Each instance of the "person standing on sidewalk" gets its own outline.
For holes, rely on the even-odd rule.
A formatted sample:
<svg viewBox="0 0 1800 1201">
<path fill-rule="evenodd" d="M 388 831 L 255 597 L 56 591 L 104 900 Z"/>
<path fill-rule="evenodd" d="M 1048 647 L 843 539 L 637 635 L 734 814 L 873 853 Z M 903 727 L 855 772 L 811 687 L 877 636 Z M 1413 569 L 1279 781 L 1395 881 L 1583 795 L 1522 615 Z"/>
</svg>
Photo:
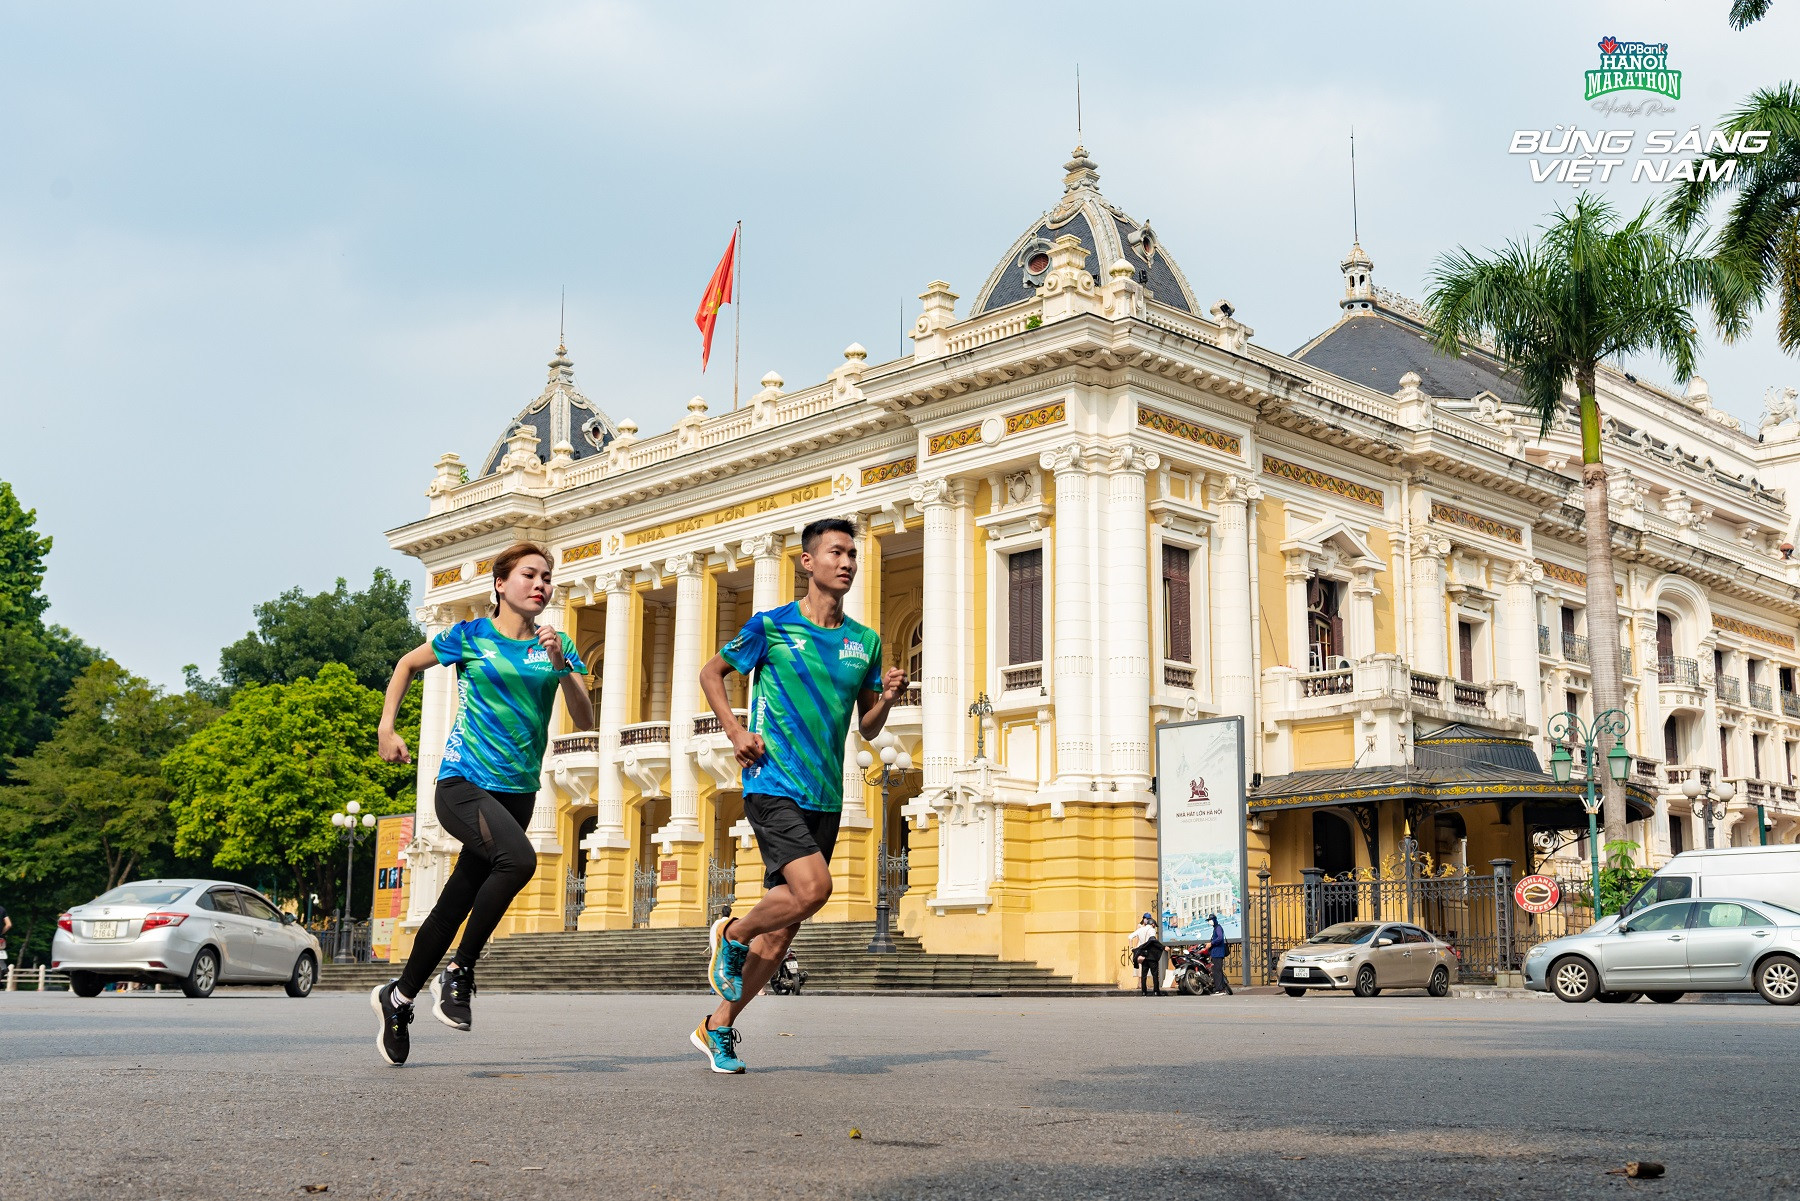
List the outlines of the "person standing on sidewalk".
<svg viewBox="0 0 1800 1201">
<path fill-rule="evenodd" d="M 1209 918 L 1212 924 L 1211 940 L 1207 948 L 1207 955 L 1210 961 L 1214 994 L 1232 995 L 1232 991 L 1226 977 L 1225 962 L 1230 948 L 1217 914 L 1210 914 Z"/>
<path fill-rule="evenodd" d="M 731 742 L 741 771 L 745 816 L 755 835 L 765 867 L 765 895 L 742 917 L 721 916 L 711 927 L 708 977 L 721 1002 L 690 1034 L 690 1042 L 706 1057 L 711 1071 L 736 1074 L 746 1069 L 737 1052 L 739 1015 L 779 968 L 802 921 L 818 911 L 832 895 L 829 862 L 837 836 L 842 800 L 844 747 L 853 709 L 860 713 L 859 732 L 866 741 L 876 738 L 909 680 L 898 666 L 883 672 L 880 636 L 844 613 L 843 602 L 858 569 L 854 526 L 844 519 L 822 519 L 803 528 L 800 570 L 809 580 L 804 598 L 754 616 L 699 673 L 702 692 Z M 739 722 L 725 693 L 725 677 L 732 670 L 753 676 L 749 728 Z"/>
<path fill-rule="evenodd" d="M 413 1004 L 461 926 L 464 934 L 449 965 L 430 982 L 434 1017 L 463 1032 L 472 1028 L 473 966 L 515 895 L 534 877 L 537 856 L 525 833 L 532 814 L 555 699 L 560 691 L 577 730 L 593 729 L 593 708 L 586 684 L 586 669 L 570 637 L 539 621 L 553 590 L 551 556 L 536 544 L 518 543 L 496 557 L 493 567 L 494 615 L 458 623 L 401 658 L 389 685 L 379 728 L 380 754 L 389 763 L 411 762 L 410 752 L 394 727 L 400 704 L 414 677 L 434 665 L 455 666 L 460 680 L 456 725 L 447 741 L 435 793 L 435 812 L 444 829 L 463 844 L 457 862 L 427 919 L 422 923 L 401 976 L 372 990 L 370 1002 L 383 1021 L 376 1045 L 389 1065 L 404 1065 L 409 1053 Z"/>
<path fill-rule="evenodd" d="M 1135 963 L 1139 970 L 1139 982 L 1141 995 L 1151 995 L 1152 986 L 1156 996 L 1164 996 L 1161 984 L 1161 962 L 1165 948 L 1158 936 L 1158 929 L 1152 914 L 1147 912 L 1143 914 L 1139 925 L 1131 936 L 1130 945 Z"/>
</svg>

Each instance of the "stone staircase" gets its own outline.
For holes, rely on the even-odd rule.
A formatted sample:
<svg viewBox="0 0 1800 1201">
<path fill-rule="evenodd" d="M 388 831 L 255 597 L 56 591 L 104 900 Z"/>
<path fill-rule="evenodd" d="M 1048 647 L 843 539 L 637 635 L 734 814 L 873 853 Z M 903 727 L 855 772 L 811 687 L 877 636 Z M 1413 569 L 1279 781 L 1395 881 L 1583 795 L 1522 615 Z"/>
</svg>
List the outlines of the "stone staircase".
<svg viewBox="0 0 1800 1201">
<path fill-rule="evenodd" d="M 477 967 L 477 985 L 485 991 L 706 992 L 707 931 L 703 927 L 524 934 L 492 940 Z M 895 934 L 895 954 L 869 954 L 866 949 L 874 928 L 866 923 L 807 923 L 796 938 L 793 949 L 807 975 L 806 993 L 935 992 L 993 994 L 1088 994 L 1114 991 L 1112 985 L 1079 985 L 1034 963 L 1004 961 L 989 955 L 928 953 L 916 938 Z M 367 990 L 399 973 L 399 964 L 324 965 L 318 987 L 327 990 Z"/>
</svg>

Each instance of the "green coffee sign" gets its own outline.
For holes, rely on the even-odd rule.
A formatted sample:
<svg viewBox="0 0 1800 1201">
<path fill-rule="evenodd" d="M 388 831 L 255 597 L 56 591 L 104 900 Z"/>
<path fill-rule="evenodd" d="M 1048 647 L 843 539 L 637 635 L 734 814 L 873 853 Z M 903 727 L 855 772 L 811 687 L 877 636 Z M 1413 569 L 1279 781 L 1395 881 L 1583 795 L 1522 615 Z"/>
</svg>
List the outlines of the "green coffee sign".
<svg viewBox="0 0 1800 1201">
<path fill-rule="evenodd" d="M 1585 71 L 1585 100 L 1591 100 L 1612 92 L 1632 90 L 1653 92 L 1678 101 L 1681 94 L 1681 71 L 1668 68 L 1668 47 L 1666 43 L 1627 42 L 1608 36 L 1599 41 L 1600 67 Z"/>
</svg>

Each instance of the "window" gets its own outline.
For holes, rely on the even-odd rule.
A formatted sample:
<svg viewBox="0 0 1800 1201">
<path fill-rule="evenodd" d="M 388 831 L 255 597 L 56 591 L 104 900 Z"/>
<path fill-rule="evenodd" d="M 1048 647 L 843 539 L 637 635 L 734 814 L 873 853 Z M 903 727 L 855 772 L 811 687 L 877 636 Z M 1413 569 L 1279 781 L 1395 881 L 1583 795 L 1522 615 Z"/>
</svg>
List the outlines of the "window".
<svg viewBox="0 0 1800 1201">
<path fill-rule="evenodd" d="M 206 895 L 207 907 L 219 912 L 231 914 L 238 914 L 242 912 L 238 903 L 238 895 L 234 889 L 224 888 L 215 888 Z"/>
<path fill-rule="evenodd" d="M 1193 660 L 1191 630 L 1192 618 L 1191 568 L 1192 552 L 1186 548 L 1167 545 L 1163 547 L 1162 568 L 1163 645 L 1165 658 L 1176 662 L 1191 664 Z"/>
<path fill-rule="evenodd" d="M 1344 654 L 1343 622 L 1339 614 L 1340 586 L 1334 582 L 1314 577 L 1307 583 L 1307 625 L 1309 648 L 1309 670 L 1322 671 L 1332 669 L 1336 659 Z"/>
<path fill-rule="evenodd" d="M 1664 759 L 1666 763 L 1673 765 L 1681 762 L 1678 719 L 1672 716 L 1665 720 L 1663 730 L 1663 739 Z"/>
<path fill-rule="evenodd" d="M 1631 919 L 1630 924 L 1631 931 L 1667 931 L 1681 929 L 1687 925 L 1688 917 L 1695 906 L 1691 903 L 1675 903 L 1652 908 Z"/>
<path fill-rule="evenodd" d="M 1719 731 L 1719 740 L 1720 760 L 1719 767 L 1721 776 L 1727 776 L 1731 775 L 1729 751 L 1730 727 L 1720 726 Z"/>
<path fill-rule="evenodd" d="M 1562 606 L 1560 610 L 1561 632 L 1567 639 L 1576 635 L 1576 610 L 1569 606 Z"/>
<path fill-rule="evenodd" d="M 241 909 L 245 916 L 265 921 L 279 923 L 281 914 L 260 897 L 240 892 L 237 897 Z"/>
<path fill-rule="evenodd" d="M 1565 694 L 1565 711 L 1570 713 L 1579 715 L 1580 707 L 1580 694 L 1573 691 L 1567 691 Z"/>
<path fill-rule="evenodd" d="M 1752 777 L 1758 779 L 1763 778 L 1762 765 L 1762 757 L 1764 736 L 1759 734 L 1752 734 Z"/>
<path fill-rule="evenodd" d="M 1673 620 L 1668 614 L 1658 613 L 1656 621 L 1656 644 L 1659 660 L 1667 660 L 1674 658 L 1673 635 Z"/>
<path fill-rule="evenodd" d="M 923 624 L 921 619 L 913 624 L 906 640 L 907 652 L 907 671 L 909 680 L 916 683 L 922 680 L 923 672 L 922 636 Z"/>
<path fill-rule="evenodd" d="M 1686 898 L 1692 895 L 1693 878 L 1685 876 L 1657 876 L 1646 882 L 1627 904 L 1624 913 L 1629 914 L 1662 901 Z"/>
<path fill-rule="evenodd" d="M 1459 679 L 1468 682 L 1475 682 L 1474 667 L 1474 627 L 1472 623 L 1459 620 L 1457 624 Z"/>
<path fill-rule="evenodd" d="M 1780 690 L 1784 693 L 1794 693 L 1794 673 L 1792 667 L 1782 666 L 1778 668 L 1778 679 Z"/>
<path fill-rule="evenodd" d="M 191 885 L 169 885 L 157 883 L 133 883 L 121 886 L 105 893 L 88 904 L 93 905 L 129 905 L 160 906 L 172 904 L 189 891 Z"/>
<path fill-rule="evenodd" d="M 1764 915 L 1746 906 L 1732 902 L 1702 902 L 1697 905 L 1693 926 L 1697 928 L 1726 928 L 1766 926 L 1771 924 Z"/>
<path fill-rule="evenodd" d="M 1011 553 L 1008 558 L 1008 664 L 1039 662 L 1042 658 L 1043 551 L 1039 548 Z"/>
<path fill-rule="evenodd" d="M 1681 815 L 1671 812 L 1667 819 L 1669 848 L 1671 855 L 1679 854 L 1685 851 L 1685 822 Z"/>
</svg>

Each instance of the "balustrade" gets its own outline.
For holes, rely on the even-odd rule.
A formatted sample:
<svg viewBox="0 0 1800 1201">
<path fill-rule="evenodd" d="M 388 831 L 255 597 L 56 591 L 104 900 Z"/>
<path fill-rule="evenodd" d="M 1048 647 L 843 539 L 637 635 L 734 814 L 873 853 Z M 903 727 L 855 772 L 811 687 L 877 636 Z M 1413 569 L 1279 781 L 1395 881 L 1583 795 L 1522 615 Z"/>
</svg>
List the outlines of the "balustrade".
<svg viewBox="0 0 1800 1201">
<path fill-rule="evenodd" d="M 1699 688 L 1699 671 L 1697 661 L 1691 658 L 1671 656 L 1660 656 L 1658 663 L 1658 678 L 1660 683 L 1680 685 L 1695 689 Z"/>
<path fill-rule="evenodd" d="M 1769 685 L 1757 683 L 1750 683 L 1748 688 L 1751 705 L 1755 708 L 1766 711 L 1773 711 L 1773 692 Z"/>
<path fill-rule="evenodd" d="M 1003 691 L 1017 691 L 1043 687 L 1043 667 L 1041 661 L 1007 666 L 1001 669 Z"/>
<path fill-rule="evenodd" d="M 1195 668 L 1185 664 L 1166 662 L 1164 666 L 1164 683 L 1167 687 L 1186 690 L 1194 688 Z"/>
<path fill-rule="evenodd" d="M 1564 631 L 1562 635 L 1562 648 L 1564 658 L 1569 661 L 1586 665 L 1589 661 L 1589 649 L 1587 637 Z"/>
</svg>

